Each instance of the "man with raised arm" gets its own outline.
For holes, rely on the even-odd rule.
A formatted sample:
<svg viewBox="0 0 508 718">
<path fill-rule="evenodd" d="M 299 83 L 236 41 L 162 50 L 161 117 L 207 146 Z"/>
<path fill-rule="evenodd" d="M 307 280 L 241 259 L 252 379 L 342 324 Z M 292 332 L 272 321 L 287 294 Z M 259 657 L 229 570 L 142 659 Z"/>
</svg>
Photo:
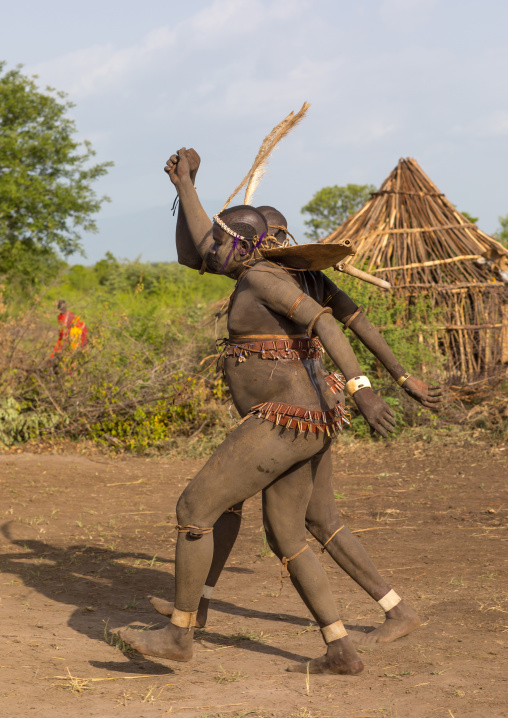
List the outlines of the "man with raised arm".
<svg viewBox="0 0 508 718">
<path fill-rule="evenodd" d="M 359 636 L 362 643 L 390 642 L 414 630 L 420 623 L 417 614 L 399 598 L 379 573 L 362 545 L 343 523 L 333 497 L 331 455 L 329 451 L 321 462 L 314 480 L 314 487 L 306 512 L 306 527 L 342 569 L 346 571 L 385 611 L 385 621 L 382 626 Z M 384 365 L 394 378 L 407 376 L 381 336 L 351 299 L 324 276 L 325 296 L 324 303 L 331 306 L 335 318 L 351 327 L 357 336 Z M 237 537 L 241 521 L 241 504 L 228 509 L 214 525 L 214 556 L 197 615 L 197 626 L 205 626 L 211 595 Z M 196 249 L 188 228 L 182 207 L 179 207 L 176 240 L 180 263 L 199 269 L 203 259 Z M 435 408 L 440 400 L 440 389 L 427 385 L 413 376 L 403 381 L 402 388 L 418 402 L 429 408 Z M 280 243 L 286 239 L 286 218 L 272 206 L 257 207 L 267 221 L 269 231 Z M 193 149 L 181 151 L 187 158 L 191 180 L 194 184 L 200 159 Z M 171 616 L 172 603 L 154 596 L 151 600 L 158 613 Z M 165 168 L 172 179 L 178 162 L 178 155 L 172 155 Z"/>
<path fill-rule="evenodd" d="M 384 435 L 395 425 L 392 410 L 373 392 L 352 351 L 325 302 L 324 275 L 305 276 L 262 259 L 259 250 L 268 231 L 266 220 L 255 208 L 244 206 L 229 208 L 214 217 L 213 230 L 201 206 L 192 182 L 188 160 L 182 151 L 176 172 L 172 171 L 189 232 L 198 253 L 209 271 L 226 274 L 237 281 L 230 303 L 228 322 L 229 337 L 224 350 L 224 370 L 236 408 L 244 420 L 227 438 L 184 491 L 177 504 L 178 532 L 175 569 L 176 589 L 175 606 L 168 626 L 157 631 L 140 632 L 122 628 L 118 634 L 142 653 L 186 661 L 192 656 L 192 640 L 197 611 L 213 556 L 213 525 L 225 510 L 264 489 L 264 519 L 271 548 L 288 570 L 292 581 L 319 625 L 328 650 L 307 666 L 298 665 L 292 670 L 353 675 L 364 668 L 339 618 L 324 571 L 305 541 L 305 515 L 312 492 L 314 478 L 344 420 L 344 408 L 335 395 L 341 388 L 340 378 L 325 371 L 321 359 L 321 344 L 342 371 L 359 410 L 373 429 Z M 302 289 L 310 283 L 320 302 Z"/>
</svg>

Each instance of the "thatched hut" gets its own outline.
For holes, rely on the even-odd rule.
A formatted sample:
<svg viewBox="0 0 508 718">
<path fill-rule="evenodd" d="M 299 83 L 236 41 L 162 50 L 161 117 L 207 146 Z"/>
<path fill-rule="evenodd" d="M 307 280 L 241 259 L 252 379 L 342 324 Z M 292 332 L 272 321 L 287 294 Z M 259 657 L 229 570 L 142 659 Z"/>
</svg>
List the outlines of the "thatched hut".
<svg viewBox="0 0 508 718">
<path fill-rule="evenodd" d="M 411 320 L 415 297 L 428 296 L 428 307 L 440 309 L 438 323 L 429 315 L 427 335 L 422 338 L 445 355 L 447 375 L 463 382 L 497 374 L 506 369 L 508 359 L 508 250 L 464 217 L 426 175 L 415 160 L 409 158 L 401 160 L 379 189 L 362 208 L 321 242 L 328 243 L 350 238 L 356 247 L 356 254 L 349 261 L 355 266 L 389 281 L 397 295 L 407 297 L 407 321 Z"/>
</svg>

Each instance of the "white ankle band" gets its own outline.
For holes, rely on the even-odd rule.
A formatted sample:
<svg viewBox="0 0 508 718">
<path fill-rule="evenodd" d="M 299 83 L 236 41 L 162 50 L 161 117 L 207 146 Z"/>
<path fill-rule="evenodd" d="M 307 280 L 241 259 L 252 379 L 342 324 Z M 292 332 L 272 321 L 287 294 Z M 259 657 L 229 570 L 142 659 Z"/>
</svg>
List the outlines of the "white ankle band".
<svg viewBox="0 0 508 718">
<path fill-rule="evenodd" d="M 378 601 L 379 604 L 383 609 L 386 612 L 395 607 L 401 601 L 401 597 L 392 589 L 383 597 Z"/>
<path fill-rule="evenodd" d="M 327 644 L 333 641 L 347 636 L 347 632 L 341 620 L 339 620 L 329 625 L 325 626 L 320 629 L 324 640 Z"/>
<path fill-rule="evenodd" d="M 205 584 L 204 589 L 203 587 L 202 597 L 206 599 L 210 599 L 212 595 L 214 587 L 210 586 L 209 586 Z"/>
</svg>

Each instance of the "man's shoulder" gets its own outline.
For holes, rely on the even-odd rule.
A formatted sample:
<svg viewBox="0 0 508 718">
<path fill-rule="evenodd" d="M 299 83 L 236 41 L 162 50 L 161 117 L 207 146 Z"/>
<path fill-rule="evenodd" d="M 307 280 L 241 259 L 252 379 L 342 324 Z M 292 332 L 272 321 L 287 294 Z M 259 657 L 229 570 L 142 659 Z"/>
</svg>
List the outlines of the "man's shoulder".
<svg viewBox="0 0 508 718">
<path fill-rule="evenodd" d="M 266 261 L 259 261 L 245 273 L 242 283 L 253 288 L 276 284 L 282 281 L 297 284 L 295 279 L 290 272 L 285 268 Z"/>
</svg>

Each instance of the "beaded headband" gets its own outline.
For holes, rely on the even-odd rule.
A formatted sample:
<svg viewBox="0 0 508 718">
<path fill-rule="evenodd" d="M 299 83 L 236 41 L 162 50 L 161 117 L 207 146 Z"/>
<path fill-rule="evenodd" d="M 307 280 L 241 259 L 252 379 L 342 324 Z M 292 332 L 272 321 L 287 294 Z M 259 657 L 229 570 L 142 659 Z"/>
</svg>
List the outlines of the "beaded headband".
<svg viewBox="0 0 508 718">
<path fill-rule="evenodd" d="M 225 232 L 231 236 L 242 240 L 246 239 L 246 238 L 238 234 L 225 224 L 225 223 L 217 214 L 213 216 L 214 222 L 220 226 Z M 272 225 L 268 224 L 268 227 L 271 228 L 284 231 L 285 233 L 290 235 L 294 242 L 297 244 L 292 234 L 288 230 L 286 226 L 280 225 Z M 282 246 L 288 246 L 289 243 L 286 239 L 282 244 Z M 275 237 L 272 235 L 268 235 L 271 239 L 275 240 Z"/>
<path fill-rule="evenodd" d="M 246 238 L 238 234 L 225 224 L 225 223 L 217 214 L 213 216 L 214 222 L 219 226 L 227 233 L 231 236 L 237 238 L 241 240 L 245 240 Z"/>
</svg>

